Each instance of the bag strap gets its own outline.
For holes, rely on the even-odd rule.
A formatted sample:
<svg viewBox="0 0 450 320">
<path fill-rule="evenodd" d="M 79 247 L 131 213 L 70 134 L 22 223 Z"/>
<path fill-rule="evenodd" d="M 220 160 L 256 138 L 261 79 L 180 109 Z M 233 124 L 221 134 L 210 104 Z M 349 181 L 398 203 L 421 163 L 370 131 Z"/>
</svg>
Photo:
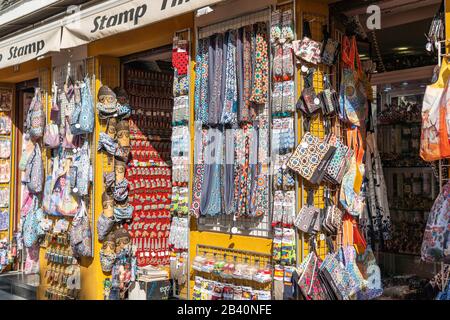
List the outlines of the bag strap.
<svg viewBox="0 0 450 320">
<path fill-rule="evenodd" d="M 328 249 L 329 253 L 335 253 L 335 250 L 333 242 L 330 236 L 329 236 L 327 237 L 326 238 L 326 242 Z"/>
<path fill-rule="evenodd" d="M 307 205 L 309 206 L 313 206 L 314 204 L 314 191 L 313 189 L 309 189 L 307 192 Z"/>
</svg>

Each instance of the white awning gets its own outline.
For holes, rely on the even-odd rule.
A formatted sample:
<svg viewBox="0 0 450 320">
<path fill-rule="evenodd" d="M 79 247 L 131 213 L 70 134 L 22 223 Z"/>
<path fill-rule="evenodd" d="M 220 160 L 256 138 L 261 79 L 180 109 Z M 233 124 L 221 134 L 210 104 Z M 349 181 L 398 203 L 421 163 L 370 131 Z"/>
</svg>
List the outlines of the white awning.
<svg viewBox="0 0 450 320">
<path fill-rule="evenodd" d="M 106 37 L 119 33 L 131 30 L 156 22 L 199 9 L 200 8 L 223 1 L 224 0 L 116 0 L 112 0 L 80 11 L 66 18 L 64 23 L 61 49 L 69 48 L 81 45 Z"/>
<path fill-rule="evenodd" d="M 36 58 L 50 52 L 60 52 L 61 34 L 62 30 L 61 25 L 61 21 L 56 21 L 26 32 L 2 41 L 0 43 L 0 69 L 25 62 Z"/>
</svg>

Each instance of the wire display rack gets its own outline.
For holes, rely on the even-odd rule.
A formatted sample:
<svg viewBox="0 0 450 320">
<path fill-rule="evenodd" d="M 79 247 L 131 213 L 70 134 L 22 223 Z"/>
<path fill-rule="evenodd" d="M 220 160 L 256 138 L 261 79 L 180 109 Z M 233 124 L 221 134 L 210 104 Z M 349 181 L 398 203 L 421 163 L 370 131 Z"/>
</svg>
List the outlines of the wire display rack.
<svg viewBox="0 0 450 320">
<path fill-rule="evenodd" d="M 272 258 L 271 254 L 260 253 L 262 252 L 240 250 L 216 246 L 202 245 L 198 244 L 196 248 L 196 255 L 199 256 L 212 257 L 217 261 L 221 260 L 233 262 L 235 265 L 242 263 L 255 266 L 262 269 L 268 266 L 272 266 Z M 245 285 L 250 286 L 256 289 L 267 290 L 272 290 L 272 282 L 266 283 L 260 283 L 252 280 L 234 279 L 222 278 L 219 274 L 209 273 L 194 270 L 194 274 L 209 280 L 216 280 L 225 283 L 232 283 L 238 285 Z"/>
<path fill-rule="evenodd" d="M 239 235 L 266 238 L 271 238 L 271 208 L 267 213 L 260 217 L 242 217 L 236 218 L 232 215 L 227 215 L 223 214 L 215 217 L 207 216 L 200 216 L 197 223 L 198 230 L 203 231 L 226 233 L 233 233 Z M 208 37 L 216 33 L 221 33 L 231 29 L 236 29 L 248 25 L 255 24 L 259 22 L 270 22 L 270 9 L 266 8 L 253 13 L 246 14 L 207 26 L 202 27 L 197 29 L 197 39 Z M 267 117 L 268 105 L 263 105 L 258 111 L 258 117 Z M 271 192 L 271 187 L 269 187 L 269 195 Z M 270 141 L 266 143 L 270 144 Z"/>
</svg>

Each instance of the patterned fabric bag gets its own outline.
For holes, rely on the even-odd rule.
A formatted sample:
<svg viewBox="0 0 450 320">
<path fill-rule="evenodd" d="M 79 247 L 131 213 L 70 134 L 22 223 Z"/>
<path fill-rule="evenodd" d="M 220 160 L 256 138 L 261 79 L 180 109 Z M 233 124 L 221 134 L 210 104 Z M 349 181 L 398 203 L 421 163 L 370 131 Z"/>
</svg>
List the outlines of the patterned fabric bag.
<svg viewBox="0 0 450 320">
<path fill-rule="evenodd" d="M 92 246 L 92 233 L 90 228 L 90 224 L 85 205 L 84 201 L 81 201 L 80 209 L 73 219 L 72 224 L 70 231 L 70 241 L 73 252 L 76 257 L 93 257 Z"/>
<path fill-rule="evenodd" d="M 351 292 L 355 290 L 356 285 L 348 272 L 343 265 L 339 260 L 336 253 L 334 251 L 333 245 L 329 237 L 327 241 L 329 252 L 326 256 L 320 267 L 320 273 L 322 281 L 329 289 L 328 290 L 334 296 L 335 300 L 349 300 Z"/>
<path fill-rule="evenodd" d="M 367 283 L 367 287 L 357 293 L 357 300 L 371 300 L 381 296 L 383 293 L 381 278 L 381 272 L 373 252 L 370 246 L 368 246 L 363 254 L 357 256 L 357 264 L 362 275 Z"/>
<path fill-rule="evenodd" d="M 84 196 L 88 194 L 89 188 L 89 183 L 91 180 L 92 174 L 90 160 L 90 150 L 88 141 L 86 140 L 83 145 L 80 151 L 76 155 L 72 166 L 70 169 L 70 181 L 72 188 L 72 192 L 80 196 Z"/>
<path fill-rule="evenodd" d="M 308 181 L 314 184 L 320 184 L 326 172 L 326 167 L 336 148 L 308 132 L 303 137 L 301 142 L 297 147 L 295 151 L 287 162 L 287 167 L 288 167 L 299 174 Z"/>
<path fill-rule="evenodd" d="M 43 192 L 44 176 L 44 171 L 41 151 L 38 143 L 36 143 L 34 149 L 33 153 L 28 160 L 26 168 L 26 177 L 24 182 L 26 183 L 28 189 L 31 193 L 36 194 Z"/>
<path fill-rule="evenodd" d="M 90 90 L 90 81 L 87 76 L 84 81 L 81 85 L 81 103 L 76 104 L 73 112 L 71 118 L 70 129 L 72 134 L 75 135 L 88 134 L 93 132 L 94 126 L 94 112 L 93 99 Z"/>
<path fill-rule="evenodd" d="M 321 57 L 321 62 L 326 65 L 330 66 L 334 65 L 335 62 L 339 52 L 340 43 L 330 37 L 327 26 L 323 26 L 323 51 Z"/>
<path fill-rule="evenodd" d="M 293 48 L 294 52 L 297 57 L 305 62 L 315 65 L 319 64 L 321 60 L 321 56 L 322 44 L 309 38 L 305 36 L 302 40 L 293 41 Z"/>
<path fill-rule="evenodd" d="M 38 200 L 36 196 L 33 196 L 33 209 L 30 210 L 26 216 L 22 228 L 23 240 L 25 247 L 30 248 L 38 241 L 39 237 L 45 234 L 41 228 L 40 223 L 44 216 L 42 209 L 38 207 Z"/>
<path fill-rule="evenodd" d="M 320 209 L 313 205 L 314 201 L 313 196 L 313 190 L 308 190 L 308 196 L 307 205 L 301 208 L 300 212 L 297 215 L 294 224 L 300 231 L 305 233 L 312 234 L 314 233 L 314 227 L 317 221 L 320 217 Z"/>
<path fill-rule="evenodd" d="M 299 268 L 298 274 L 300 275 L 297 283 L 303 296 L 307 300 L 326 300 L 330 299 L 320 281 L 319 274 L 319 259 L 314 251 L 312 251 L 301 265 Z"/>
<path fill-rule="evenodd" d="M 332 88 L 328 75 L 324 75 L 324 89 L 319 95 L 322 101 L 324 115 L 331 116 L 337 113 L 339 109 L 339 96 L 336 91 Z"/>
<path fill-rule="evenodd" d="M 329 137 L 328 141 L 331 145 L 336 147 L 336 150 L 331 159 L 326 169 L 325 179 L 334 184 L 340 184 L 342 181 L 343 175 L 346 170 L 342 170 L 348 167 L 349 163 L 346 157 L 349 151 L 349 147 L 345 145 L 341 139 L 337 138 L 333 132 Z"/>
<path fill-rule="evenodd" d="M 45 120 L 45 115 L 41 99 L 41 93 L 39 87 L 35 91 L 35 95 L 32 101 L 27 115 L 26 126 L 29 134 L 31 138 L 35 140 L 40 138 L 44 136 Z"/>
<path fill-rule="evenodd" d="M 355 129 L 353 130 L 348 130 L 348 141 L 353 147 L 355 156 L 352 156 L 349 169 L 344 176 L 342 180 L 342 185 L 340 195 L 340 202 L 346 211 L 353 216 L 359 217 L 364 210 L 366 199 L 362 191 L 362 182 L 365 171 L 364 165 L 362 162 L 364 155 L 364 151 L 362 147 L 362 139 L 359 130 Z"/>
<path fill-rule="evenodd" d="M 344 65 L 340 95 L 340 116 L 342 120 L 356 126 L 362 126 L 367 117 L 368 109 L 368 105 L 365 86 L 362 80 L 363 77 L 361 64 L 357 50 L 356 38 L 353 36 L 351 41 L 345 36 L 343 42 L 342 58 Z M 355 58 L 357 63 L 357 70 L 355 70 Z"/>
<path fill-rule="evenodd" d="M 59 128 L 58 125 L 51 123 L 46 126 L 43 140 L 44 144 L 44 147 L 51 149 L 58 148 L 60 144 Z"/>
<path fill-rule="evenodd" d="M 304 106 L 302 111 L 307 115 L 311 115 L 323 109 L 322 101 L 317 94 L 313 85 L 314 70 L 310 69 L 307 74 L 304 78 L 305 85 L 303 90 L 301 98 L 303 99 L 303 106 Z"/>
<path fill-rule="evenodd" d="M 9 226 L 9 211 L 7 210 L 0 210 L 0 231 L 3 231 L 8 230 Z"/>
<path fill-rule="evenodd" d="M 421 251 L 421 257 L 423 261 L 430 262 L 439 262 L 450 263 L 450 187 L 450 183 L 447 183 L 440 194 L 435 201 L 430 213 L 424 233 L 424 236 Z"/>
<path fill-rule="evenodd" d="M 447 60 L 443 58 L 443 64 L 441 68 L 438 82 L 427 87 L 424 97 L 422 111 L 421 149 L 420 154 L 425 161 L 434 161 L 450 157 L 450 116 L 447 107 L 450 97 L 450 85 L 448 75 L 449 69 Z"/>
</svg>

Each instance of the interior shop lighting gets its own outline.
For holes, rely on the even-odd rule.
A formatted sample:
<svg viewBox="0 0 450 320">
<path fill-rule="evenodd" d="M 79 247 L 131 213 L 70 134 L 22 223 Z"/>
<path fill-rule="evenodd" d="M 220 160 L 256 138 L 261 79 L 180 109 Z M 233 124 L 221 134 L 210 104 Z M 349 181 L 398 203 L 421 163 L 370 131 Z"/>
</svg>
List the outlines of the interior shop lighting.
<svg viewBox="0 0 450 320">
<path fill-rule="evenodd" d="M 210 7 L 211 6 L 208 6 L 201 8 L 197 10 L 196 15 L 197 17 L 201 17 L 200 16 L 208 14 L 214 11 L 215 10 Z"/>
<path fill-rule="evenodd" d="M 393 50 L 397 51 L 401 51 L 399 52 L 403 51 L 407 51 L 411 48 L 407 47 L 398 47 Z"/>
</svg>

